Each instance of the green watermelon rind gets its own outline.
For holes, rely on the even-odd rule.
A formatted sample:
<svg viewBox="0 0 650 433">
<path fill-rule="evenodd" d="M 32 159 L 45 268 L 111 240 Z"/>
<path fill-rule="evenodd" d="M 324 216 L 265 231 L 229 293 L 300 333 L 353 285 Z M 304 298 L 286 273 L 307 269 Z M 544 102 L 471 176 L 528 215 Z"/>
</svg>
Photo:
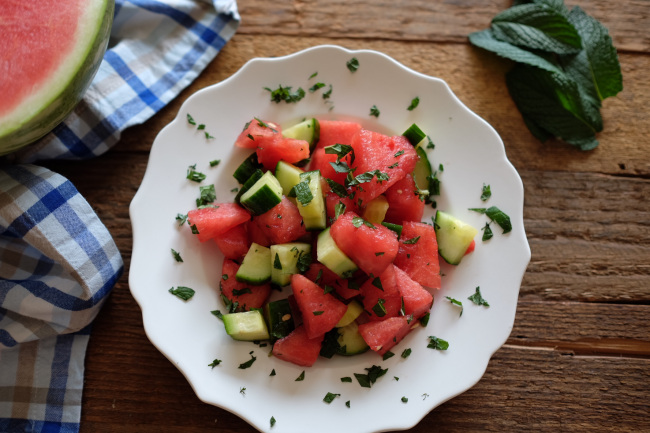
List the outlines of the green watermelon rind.
<svg viewBox="0 0 650 433">
<path fill-rule="evenodd" d="M 107 47 L 111 30 L 114 12 L 114 0 L 103 0 L 103 13 L 97 14 L 101 22 L 96 28 L 95 34 L 91 35 L 93 43 L 87 45 L 86 49 L 78 59 L 82 62 L 69 68 L 77 71 L 60 91 L 46 94 L 44 98 L 31 105 L 38 105 L 33 115 L 23 117 L 7 124 L 4 129 L 0 129 L 0 155 L 5 155 L 13 152 L 43 137 L 56 127 L 62 120 L 69 115 L 81 99 L 90 85 L 98 70 Z"/>
</svg>

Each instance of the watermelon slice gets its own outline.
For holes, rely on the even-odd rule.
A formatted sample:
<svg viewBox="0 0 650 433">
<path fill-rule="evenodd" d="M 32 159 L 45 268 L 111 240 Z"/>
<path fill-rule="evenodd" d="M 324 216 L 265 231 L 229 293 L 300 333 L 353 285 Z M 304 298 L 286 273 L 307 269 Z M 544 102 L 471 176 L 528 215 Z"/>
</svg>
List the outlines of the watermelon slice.
<svg viewBox="0 0 650 433">
<path fill-rule="evenodd" d="M 40 0 L 29 2 L 3 2 L 0 12 L 1 33 L 0 42 L 0 64 L 3 68 L 0 86 L 0 154 L 7 154 L 44 136 L 65 118 L 81 99 L 91 82 L 101 62 L 108 43 L 113 16 L 114 0 Z"/>
</svg>

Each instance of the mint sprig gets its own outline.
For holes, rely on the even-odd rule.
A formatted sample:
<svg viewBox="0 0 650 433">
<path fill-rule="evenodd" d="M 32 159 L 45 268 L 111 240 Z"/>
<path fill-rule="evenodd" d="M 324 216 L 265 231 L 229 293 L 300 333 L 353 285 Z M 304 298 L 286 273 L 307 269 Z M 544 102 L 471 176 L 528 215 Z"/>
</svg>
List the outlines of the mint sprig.
<svg viewBox="0 0 650 433">
<path fill-rule="evenodd" d="M 471 44 L 515 62 L 515 66 L 506 74 L 506 82 L 511 96 L 531 133 L 542 142 L 555 137 L 582 150 L 591 150 L 599 145 L 595 135 L 603 130 L 603 123 L 600 112 L 603 99 L 617 95 L 622 89 L 622 75 L 617 53 L 607 29 L 578 6 L 569 11 L 562 0 L 521 0 L 514 2 L 514 6 L 494 16 L 489 29 L 469 34 Z"/>
</svg>

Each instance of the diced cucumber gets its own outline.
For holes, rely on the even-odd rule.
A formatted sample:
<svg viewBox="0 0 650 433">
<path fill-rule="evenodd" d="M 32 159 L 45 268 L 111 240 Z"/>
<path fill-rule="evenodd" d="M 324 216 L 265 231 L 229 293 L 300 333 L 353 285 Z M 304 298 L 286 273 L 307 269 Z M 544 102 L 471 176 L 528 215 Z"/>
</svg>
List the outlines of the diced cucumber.
<svg viewBox="0 0 650 433">
<path fill-rule="evenodd" d="M 398 238 L 400 237 L 402 232 L 403 226 L 398 224 L 390 223 L 386 222 L 382 222 L 381 224 L 389 229 L 393 231 L 397 234 Z"/>
<path fill-rule="evenodd" d="M 407 139 L 414 147 L 418 145 L 426 136 L 426 135 L 414 122 L 402 135 L 407 138 Z"/>
<path fill-rule="evenodd" d="M 283 130 L 282 135 L 287 138 L 290 138 L 304 140 L 308 142 L 310 147 L 310 151 L 313 151 L 319 141 L 320 133 L 320 125 L 318 120 L 314 118 L 310 118 Z"/>
<path fill-rule="evenodd" d="M 356 264 L 338 247 L 331 236 L 329 227 L 318 234 L 317 245 L 317 260 L 339 276 L 339 277 L 346 278 L 350 277 L 358 268 Z"/>
<path fill-rule="evenodd" d="M 422 195 L 426 190 L 426 195 L 433 194 L 433 188 L 431 185 L 433 172 L 427 153 L 423 147 L 417 147 L 416 152 L 419 157 L 412 174 L 417 187 Z"/>
<path fill-rule="evenodd" d="M 364 310 L 363 305 L 357 301 L 353 300 L 347 305 L 347 309 L 344 315 L 335 326 L 341 328 L 339 327 L 344 327 L 348 325 L 354 321 Z"/>
<path fill-rule="evenodd" d="M 271 252 L 269 248 L 263 246 L 253 242 L 243 260 L 236 274 L 237 281 L 246 282 L 255 285 L 260 285 L 270 281 L 271 277 L 272 264 L 271 259 Z"/>
<path fill-rule="evenodd" d="M 290 334 L 295 328 L 295 323 L 290 303 L 288 299 L 285 298 L 269 302 L 263 308 L 265 317 L 271 338 L 274 339 L 278 339 L 283 338 Z"/>
<path fill-rule="evenodd" d="M 342 355 L 349 356 L 359 354 L 367 351 L 369 347 L 359 332 L 357 323 L 353 321 L 345 327 L 338 328 L 339 335 L 338 342 L 340 347 L 338 353 Z"/>
<path fill-rule="evenodd" d="M 256 215 L 263 214 L 281 202 L 282 198 L 282 187 L 278 181 L 269 170 L 262 177 L 253 184 L 240 198 L 240 204 Z"/>
<path fill-rule="evenodd" d="M 273 265 L 271 271 L 271 282 L 281 287 L 288 285 L 291 279 L 291 275 L 299 273 L 298 266 L 298 260 L 302 255 L 311 253 L 311 244 L 305 243 L 294 242 L 292 243 L 276 244 L 270 246 L 271 258 Z"/>
<path fill-rule="evenodd" d="M 478 230 L 472 226 L 463 222 L 455 217 L 445 212 L 437 211 L 434 224 L 439 251 L 441 257 L 450 264 L 455 265 L 459 264 L 472 241 L 478 232 Z"/>
<path fill-rule="evenodd" d="M 236 340 L 249 341 L 266 340 L 270 338 L 266 323 L 259 309 L 249 311 L 226 314 L 222 316 L 223 321 L 227 334 Z"/>
<path fill-rule="evenodd" d="M 237 194 L 234 199 L 236 203 L 241 203 L 241 196 L 245 193 L 260 179 L 261 179 L 264 173 L 261 169 L 256 169 L 252 174 L 243 184 L 240 188 Z"/>
<path fill-rule="evenodd" d="M 365 209 L 363 213 L 363 219 L 373 224 L 381 224 L 385 217 L 387 211 L 389 207 L 389 203 L 384 195 L 380 195 L 373 199 L 367 204 Z"/>
<path fill-rule="evenodd" d="M 300 174 L 300 182 L 293 188 L 296 193 L 297 205 L 300 215 L 302 216 L 305 228 L 309 231 L 322 230 L 326 228 L 326 211 L 325 202 L 322 189 L 320 170 L 304 172 Z M 306 189 L 308 189 L 308 193 L 307 197 L 311 196 L 311 199 L 305 200 L 301 193 L 297 188 L 302 185 L 306 185 Z"/>
<path fill-rule="evenodd" d="M 253 152 L 250 156 L 245 159 L 238 167 L 233 174 L 235 178 L 240 184 L 244 184 L 257 169 L 263 168 L 262 164 L 258 162 L 258 158 L 256 152 Z"/>
<path fill-rule="evenodd" d="M 276 166 L 275 172 L 275 176 L 278 180 L 282 187 L 284 196 L 288 196 L 294 186 L 300 182 L 300 174 L 305 172 L 300 168 L 295 166 L 284 161 L 280 160 Z"/>
</svg>

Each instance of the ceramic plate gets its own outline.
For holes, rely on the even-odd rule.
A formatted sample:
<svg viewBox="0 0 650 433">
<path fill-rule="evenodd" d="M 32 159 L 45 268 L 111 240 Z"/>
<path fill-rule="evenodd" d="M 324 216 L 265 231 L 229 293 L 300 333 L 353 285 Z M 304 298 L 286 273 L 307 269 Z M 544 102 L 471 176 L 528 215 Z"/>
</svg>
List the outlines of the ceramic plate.
<svg viewBox="0 0 650 433">
<path fill-rule="evenodd" d="M 433 408 L 472 387 L 481 378 L 493 353 L 507 340 L 514 322 L 519 287 L 531 255 L 523 226 L 523 187 L 519 176 L 506 157 L 502 141 L 493 128 L 462 104 L 443 81 L 412 71 L 379 51 L 351 51 L 335 46 L 318 46 L 285 57 L 252 59 L 229 79 L 199 91 L 187 99 L 176 117 L 155 139 L 144 179 L 130 206 L 134 242 L 129 281 L 132 293 L 142 309 L 145 330 L 150 340 L 185 376 L 201 400 L 237 414 L 260 431 L 311 433 L 339 431 L 372 432 L 413 428 Z M 232 146 L 243 125 L 254 117 L 280 123 L 284 128 L 310 115 L 326 119 L 358 120 L 368 129 L 397 135 L 416 122 L 436 145 L 427 152 L 436 169 L 442 163 L 441 194 L 437 199 L 438 207 L 481 229 L 489 219 L 469 208 L 497 206 L 510 216 L 514 230 L 504 235 L 496 224 L 490 224 L 495 237 L 484 243 L 477 234 L 477 248 L 456 267 L 442 265 L 443 288 L 436 293 L 429 325 L 413 330 L 393 351 L 397 355 L 385 361 L 373 352 L 351 357 L 320 358 L 312 368 L 299 367 L 268 356 L 269 348 L 231 340 L 225 333 L 221 322 L 210 311 L 224 308 L 218 294 L 222 257 L 214 242 L 199 243 L 187 225 L 179 227 L 174 217 L 195 207 L 199 184 L 184 178 L 189 165 L 208 175 L 202 184 L 216 184 L 217 202 L 232 201 L 237 183 L 231 174 L 249 152 Z M 340 381 L 340 377 L 352 377 L 375 364 L 389 371 L 370 388 Z M 297 103 L 272 103 L 268 89 L 280 86 L 302 87 L 307 95 Z M 167 291 L 174 286 L 189 286 L 197 292 L 187 303 Z M 429 335 L 449 341 L 448 351 L 428 349 Z M 467 299 L 478 285 L 490 307 L 478 306 Z M 493 196 L 485 203 L 480 200 L 483 184 L 490 185 Z M 352 73 L 345 64 L 355 56 L 359 69 Z M 237 368 L 253 356 L 257 359 L 249 369 Z M 172 259 L 171 248 L 182 254 L 183 264 Z M 328 392 L 340 395 L 328 404 L 322 400 Z M 463 312 L 450 302 L 446 296 L 462 301 Z M 308 89 L 318 81 L 327 85 L 312 93 Z M 435 210 L 427 206 L 424 219 L 429 222 Z M 373 104 L 381 111 L 378 118 L 369 115 Z M 399 355 L 406 347 L 413 351 L 406 360 Z M 413 110 L 406 109 L 417 96 L 420 104 Z M 215 358 L 223 361 L 214 368 L 208 366 Z M 210 167 L 209 161 L 221 160 L 217 167 Z M 332 85 L 330 99 L 322 96 Z M 295 381 L 305 370 L 304 381 Z M 188 123 L 188 113 L 197 124 Z"/>
</svg>

